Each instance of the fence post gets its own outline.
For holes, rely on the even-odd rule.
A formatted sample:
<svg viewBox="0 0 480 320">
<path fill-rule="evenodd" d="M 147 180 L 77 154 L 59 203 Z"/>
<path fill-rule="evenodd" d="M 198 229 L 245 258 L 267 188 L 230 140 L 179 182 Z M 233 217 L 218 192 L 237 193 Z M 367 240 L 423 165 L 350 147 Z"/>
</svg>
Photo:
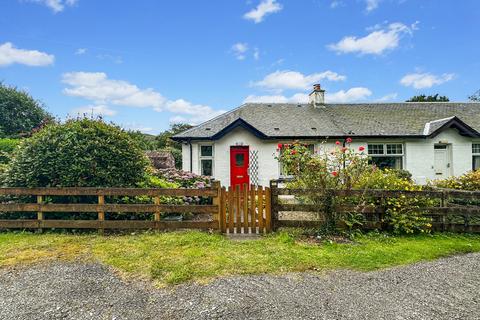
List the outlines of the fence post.
<svg viewBox="0 0 480 320">
<path fill-rule="evenodd" d="M 43 220 L 44 220 L 44 213 L 42 211 L 38 211 L 37 214 L 37 219 L 39 223 L 39 225 L 41 225 Z M 37 195 L 37 202 L 38 204 L 42 204 L 43 202 L 43 196 L 41 195 Z M 43 229 L 42 228 L 38 228 L 37 231 L 38 233 L 42 233 L 43 231 Z"/>
<path fill-rule="evenodd" d="M 221 195 L 221 188 L 220 181 L 214 181 L 212 184 L 212 186 L 217 192 L 216 196 L 213 197 L 213 205 L 215 205 L 219 208 L 218 209 L 213 215 L 213 219 L 215 222 L 216 220 L 218 224 L 217 229 L 221 230 L 221 218 L 220 220 L 221 214 L 220 215 L 221 209 L 221 203 L 220 199 Z"/>
<path fill-rule="evenodd" d="M 104 221 L 105 219 L 105 213 L 102 211 L 98 211 L 98 220 L 100 221 Z M 104 205 L 104 195 L 99 195 L 98 198 L 98 204 L 100 205 Z M 102 235 L 104 234 L 104 228 L 99 228 L 98 231 L 99 234 Z M 101 222 L 100 222 L 101 224 L 103 223 Z"/>
<path fill-rule="evenodd" d="M 271 199 L 272 201 L 271 188 L 266 187 L 268 188 L 265 188 L 265 223 L 266 231 L 267 233 L 271 232 L 272 228 L 271 209 Z"/>
<path fill-rule="evenodd" d="M 160 230 L 160 226 L 159 221 L 160 223 L 161 214 L 157 207 L 154 214 L 155 228 L 158 232 Z M 160 198 L 159 196 L 155 196 L 154 199 L 154 204 L 157 206 L 161 205 L 160 204 Z"/>
<path fill-rule="evenodd" d="M 278 201 L 278 181 L 276 180 L 270 180 L 270 201 L 271 221 L 271 228 L 272 230 L 276 230 L 276 222 L 278 219 L 278 205 L 277 207 Z"/>
</svg>

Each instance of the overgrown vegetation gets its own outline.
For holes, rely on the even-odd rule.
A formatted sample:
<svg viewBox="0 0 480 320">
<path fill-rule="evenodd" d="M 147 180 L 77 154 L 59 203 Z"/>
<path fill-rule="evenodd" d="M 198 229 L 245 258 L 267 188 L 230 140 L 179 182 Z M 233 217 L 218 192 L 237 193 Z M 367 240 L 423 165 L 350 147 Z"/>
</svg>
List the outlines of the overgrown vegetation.
<svg viewBox="0 0 480 320">
<path fill-rule="evenodd" d="M 471 171 L 464 174 L 460 176 L 453 176 L 447 179 L 439 180 L 432 181 L 432 185 L 436 187 L 443 188 L 451 189 L 468 190 L 473 191 L 480 190 L 480 169 L 475 171 Z"/>
<path fill-rule="evenodd" d="M 50 124 L 37 133 L 22 142 L 15 151 L 4 175 L 3 183 L 7 186 L 24 187 L 59 187 L 63 186 L 92 187 L 120 187 L 135 186 L 144 179 L 148 161 L 145 157 L 142 150 L 136 145 L 129 135 L 119 128 L 105 123 L 99 119 L 91 119 L 83 118 L 69 120 L 64 124 Z"/>
<path fill-rule="evenodd" d="M 291 188 L 314 189 L 318 191 L 303 197 L 304 200 L 317 206 L 318 210 L 325 216 L 326 222 L 322 231 L 327 233 L 337 232 L 338 223 L 342 218 L 345 224 L 351 228 L 361 225 L 360 220 L 355 214 L 359 213 L 360 207 L 370 204 L 380 205 L 379 200 L 370 197 L 360 196 L 353 200 L 358 209 L 345 216 L 338 213 L 333 208 L 335 204 L 352 203 L 351 199 L 337 199 L 334 204 L 330 190 L 375 189 L 406 190 L 422 190 L 422 186 L 416 185 L 405 172 L 396 170 L 381 170 L 369 162 L 363 146 L 356 150 L 351 147 L 352 139 L 347 137 L 345 146 L 338 141 L 333 149 L 329 149 L 325 146 L 321 146 L 319 153 L 314 153 L 305 145 L 298 142 L 286 145 L 278 144 L 278 159 L 283 165 L 287 173 L 293 175 L 293 181 L 288 184 Z M 429 218 L 424 217 L 420 207 L 430 205 L 430 200 L 424 197 L 391 197 L 382 205 L 386 207 L 385 221 L 395 233 L 415 233 L 428 232 L 431 226 Z"/>
<path fill-rule="evenodd" d="M 127 276 L 139 277 L 154 280 L 158 286 L 176 284 L 188 281 L 203 281 L 222 276 L 267 273 L 278 273 L 313 270 L 320 271 L 336 269 L 349 269 L 365 271 L 434 259 L 454 254 L 480 251 L 480 235 L 441 234 L 409 236 L 391 236 L 383 234 L 372 234 L 358 237 L 355 243 L 340 244 L 328 241 L 317 244 L 303 241 L 297 230 L 287 230 L 253 241 L 232 241 L 220 235 L 193 231 L 156 234 L 145 234 L 103 237 L 95 235 L 74 235 L 11 233 L 0 234 L 0 267 L 31 264 L 52 260 L 64 260 L 99 261 L 115 268 Z"/>
<path fill-rule="evenodd" d="M 446 102 L 450 101 L 448 97 L 446 96 L 440 96 L 438 93 L 434 95 L 428 95 L 428 96 L 424 94 L 420 95 L 414 96 L 408 100 L 405 101 L 408 102 Z"/>
<path fill-rule="evenodd" d="M 159 134 L 156 138 L 157 148 L 163 150 L 171 152 L 175 160 L 175 168 L 182 168 L 182 146 L 180 142 L 176 142 L 170 138 L 174 135 L 189 129 L 192 128 L 192 125 L 184 123 L 175 123 L 170 126 L 170 128 Z"/>
</svg>

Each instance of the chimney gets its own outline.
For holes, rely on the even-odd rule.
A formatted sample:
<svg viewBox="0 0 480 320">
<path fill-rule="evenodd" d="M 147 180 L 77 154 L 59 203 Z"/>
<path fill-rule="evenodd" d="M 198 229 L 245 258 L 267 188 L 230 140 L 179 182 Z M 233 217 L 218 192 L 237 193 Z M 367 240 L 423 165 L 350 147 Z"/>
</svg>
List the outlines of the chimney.
<svg viewBox="0 0 480 320">
<path fill-rule="evenodd" d="M 309 98 L 310 104 L 311 104 L 315 107 L 321 107 L 325 105 L 325 99 L 324 94 L 325 96 L 325 90 L 322 90 L 320 84 L 314 84 L 313 87 L 313 91 L 310 93 Z"/>
</svg>

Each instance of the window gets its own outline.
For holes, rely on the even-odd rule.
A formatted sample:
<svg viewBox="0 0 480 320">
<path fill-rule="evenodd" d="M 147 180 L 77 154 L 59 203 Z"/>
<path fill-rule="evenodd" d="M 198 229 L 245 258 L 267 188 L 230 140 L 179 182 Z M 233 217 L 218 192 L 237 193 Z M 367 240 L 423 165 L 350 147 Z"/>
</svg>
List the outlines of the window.
<svg viewBox="0 0 480 320">
<path fill-rule="evenodd" d="M 239 153 L 235 154 L 235 166 L 238 167 L 243 167 L 245 162 L 244 155 L 243 153 Z"/>
<path fill-rule="evenodd" d="M 394 143 L 390 144 L 368 144 L 368 154 L 371 158 L 370 163 L 374 164 L 378 167 L 382 169 L 386 168 L 399 169 L 403 169 L 403 155 L 404 157 L 403 148 L 403 144 L 399 143 Z"/>
<path fill-rule="evenodd" d="M 200 174 L 204 176 L 213 176 L 213 145 L 201 145 L 200 148 Z"/>
<path fill-rule="evenodd" d="M 475 143 L 473 144 L 472 145 L 472 156 L 473 154 L 472 169 L 475 170 L 479 170 L 480 168 L 480 143 Z"/>
</svg>

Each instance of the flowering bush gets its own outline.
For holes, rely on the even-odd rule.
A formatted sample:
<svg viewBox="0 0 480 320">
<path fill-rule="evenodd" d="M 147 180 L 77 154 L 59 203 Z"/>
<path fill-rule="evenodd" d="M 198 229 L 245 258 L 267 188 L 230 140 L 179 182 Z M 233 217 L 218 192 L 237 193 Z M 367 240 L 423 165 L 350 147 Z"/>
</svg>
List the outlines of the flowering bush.
<svg viewBox="0 0 480 320">
<path fill-rule="evenodd" d="M 453 189 L 468 190 L 472 191 L 476 190 L 480 190 L 480 170 L 475 170 L 477 171 L 472 171 L 468 172 L 461 176 L 447 178 L 449 179 L 437 180 L 431 182 L 431 185 L 436 187 L 443 188 Z"/>
<path fill-rule="evenodd" d="M 395 233 L 420 233 L 429 232 L 431 225 L 431 219 L 424 216 L 421 207 L 428 207 L 434 205 L 434 200 L 426 197 L 417 196 L 415 197 L 407 197 L 403 195 L 399 197 L 390 197 L 386 198 L 383 204 L 377 199 L 369 198 L 362 199 L 367 203 L 377 205 L 383 205 L 386 209 L 385 222 L 392 228 Z M 402 178 L 399 174 L 397 170 L 386 169 L 380 170 L 374 167 L 365 172 L 355 187 L 359 189 L 381 189 L 413 191 L 421 191 L 423 187 L 415 184 L 408 178 Z"/>
<path fill-rule="evenodd" d="M 325 228 L 327 232 L 335 230 L 338 222 L 342 220 L 342 216 L 333 210 L 333 198 L 328 190 L 375 189 L 404 190 L 421 190 L 422 187 L 414 184 L 405 173 L 400 173 L 395 170 L 381 170 L 368 162 L 368 157 L 365 152 L 363 145 L 356 150 L 351 147 L 352 139 L 347 138 L 344 145 L 337 140 L 334 148 L 329 152 L 323 145 L 320 153 L 314 153 L 304 144 L 297 142 L 290 144 L 279 144 L 277 158 L 283 165 L 286 172 L 294 177 L 292 182 L 287 183 L 290 188 L 313 189 L 317 191 L 301 199 L 318 206 L 318 210 L 324 213 L 326 220 Z M 361 196 L 354 199 L 337 197 L 336 204 L 354 204 L 363 205 L 370 204 L 386 206 L 385 222 L 397 233 L 427 232 L 431 226 L 430 219 L 423 216 L 419 206 L 429 206 L 428 199 L 424 198 L 413 198 L 404 196 L 387 199 L 386 203 L 378 203 L 377 199 Z"/>
</svg>

